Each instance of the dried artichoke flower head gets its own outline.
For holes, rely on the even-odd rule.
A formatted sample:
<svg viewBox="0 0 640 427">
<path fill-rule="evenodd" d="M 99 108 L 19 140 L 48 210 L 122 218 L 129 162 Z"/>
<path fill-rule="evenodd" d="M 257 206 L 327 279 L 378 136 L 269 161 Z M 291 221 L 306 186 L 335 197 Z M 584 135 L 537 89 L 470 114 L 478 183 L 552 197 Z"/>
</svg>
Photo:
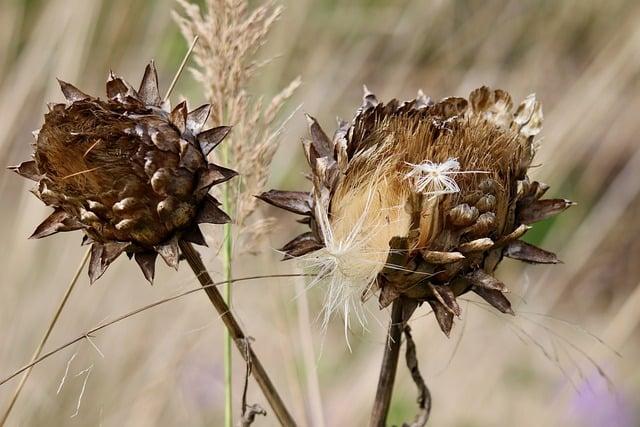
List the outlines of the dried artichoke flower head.
<svg viewBox="0 0 640 427">
<path fill-rule="evenodd" d="M 555 255 L 520 240 L 531 224 L 563 211 L 573 203 L 562 199 L 540 200 L 548 186 L 528 179 L 527 173 L 535 153 L 534 137 L 540 132 L 543 117 L 540 103 L 531 94 L 514 110 L 510 94 L 482 86 L 470 94 L 469 99 L 449 97 L 435 104 L 420 91 L 416 99 L 402 103 L 393 100 L 384 105 L 365 89 L 364 101 L 351 123 L 341 122 L 333 138 L 328 138 L 315 119 L 308 117 L 311 139 L 303 144 L 312 172 L 313 189 L 310 193 L 270 190 L 259 197 L 266 202 L 304 216 L 311 230 L 297 237 L 282 248 L 287 258 L 299 258 L 318 267 L 318 277 L 328 279 L 330 284 L 325 305 L 325 320 L 336 308 L 345 310 L 345 322 L 350 310 L 362 321 L 362 304 L 357 304 L 379 290 L 379 302 L 383 308 L 401 295 L 419 305 L 425 301 L 430 304 L 444 333 L 449 335 L 455 316 L 462 314 L 455 297 L 472 290 L 501 312 L 512 313 L 511 305 L 505 296 L 506 286 L 492 276 L 503 256 L 534 263 L 558 263 Z"/>
<path fill-rule="evenodd" d="M 12 168 L 19 174 L 37 182 L 33 194 L 55 210 L 35 231 L 31 238 L 41 238 L 63 231 L 84 230 L 83 244 L 92 244 L 89 271 L 91 282 L 99 278 L 110 264 L 123 252 L 136 260 L 148 280 L 153 281 L 157 253 L 171 266 L 177 268 L 179 257 L 178 243 L 180 239 L 202 245 L 206 242 L 197 224 L 202 223 L 222 224 L 230 220 L 209 192 L 211 186 L 224 182 L 236 175 L 234 171 L 207 162 L 207 156 L 224 138 L 231 128 L 224 126 L 203 130 L 211 106 L 204 105 L 188 113 L 185 101 L 169 111 L 168 103 L 160 99 L 156 66 L 151 62 L 146 68 L 139 90 L 111 72 L 106 85 L 107 99 L 103 100 L 87 95 L 68 83 L 59 82 L 67 103 L 51 104 L 42 128 L 34 133 L 36 140 L 33 159 Z"/>
</svg>

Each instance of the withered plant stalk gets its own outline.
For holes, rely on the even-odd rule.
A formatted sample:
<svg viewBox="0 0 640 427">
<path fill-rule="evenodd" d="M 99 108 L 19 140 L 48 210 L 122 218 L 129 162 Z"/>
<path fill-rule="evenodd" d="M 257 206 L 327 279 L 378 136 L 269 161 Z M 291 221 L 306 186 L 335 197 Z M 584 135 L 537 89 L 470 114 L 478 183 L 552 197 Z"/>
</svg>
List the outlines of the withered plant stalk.
<svg viewBox="0 0 640 427">
<path fill-rule="evenodd" d="M 267 374 L 260 360 L 251 347 L 245 335 L 237 321 L 234 317 L 219 291 L 213 286 L 214 282 L 208 273 L 198 253 L 189 242 L 180 241 L 180 248 L 189 265 L 194 272 L 216 310 L 220 315 L 230 336 L 241 354 L 247 363 L 251 363 L 252 373 L 279 421 L 283 426 L 292 426 L 296 425 L 279 394 Z"/>
<path fill-rule="evenodd" d="M 253 196 L 263 191 L 268 179 L 270 165 L 278 145 L 284 123 L 278 123 L 278 116 L 283 106 L 300 84 L 299 78 L 293 80 L 267 103 L 261 98 L 252 98 L 247 89 L 253 77 L 268 61 L 256 60 L 257 51 L 266 43 L 268 34 L 273 25 L 280 17 L 282 8 L 273 1 L 267 1 L 252 9 L 248 0 L 206 0 L 204 9 L 189 0 L 177 0 L 183 13 L 174 12 L 174 17 L 187 41 L 197 35 L 202 42 L 194 49 L 194 58 L 197 66 L 192 70 L 197 81 L 202 85 L 208 102 L 215 106 L 211 115 L 211 121 L 215 123 L 229 122 L 235 127 L 229 141 L 222 147 L 222 160 L 227 166 L 231 165 L 241 174 L 235 183 L 225 183 L 222 197 L 224 210 L 233 218 L 233 224 L 226 224 L 224 228 L 222 259 L 224 278 L 231 281 L 233 260 L 238 254 L 252 252 L 274 223 L 272 218 L 255 218 L 257 200 Z M 232 362 L 231 337 L 224 333 L 225 427 L 231 427 L 233 423 Z M 227 287 L 224 292 L 225 302 L 231 306 L 231 288 Z"/>
<path fill-rule="evenodd" d="M 385 347 L 383 357 L 376 394 L 369 425 L 372 427 L 385 427 L 393 390 L 399 357 L 401 342 L 401 338 L 404 325 L 403 316 L 403 298 L 397 298 L 392 305 L 392 314 Z"/>
</svg>

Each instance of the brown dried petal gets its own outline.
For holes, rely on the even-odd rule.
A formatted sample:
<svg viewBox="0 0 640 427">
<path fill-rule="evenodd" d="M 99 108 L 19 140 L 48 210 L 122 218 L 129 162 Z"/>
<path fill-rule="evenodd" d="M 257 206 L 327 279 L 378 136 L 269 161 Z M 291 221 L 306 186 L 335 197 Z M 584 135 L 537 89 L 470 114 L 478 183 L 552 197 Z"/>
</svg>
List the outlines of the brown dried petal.
<svg viewBox="0 0 640 427">
<path fill-rule="evenodd" d="M 15 172 L 21 176 L 34 181 L 38 181 L 41 177 L 38 170 L 35 160 L 33 160 L 23 162 L 18 165 L 9 167 L 7 168 Z"/>
<path fill-rule="evenodd" d="M 473 286 L 472 289 L 473 291 L 491 305 L 503 313 L 514 315 L 515 314 L 512 309 L 509 301 L 503 294 L 503 293 L 497 290 L 489 289 L 477 286 Z"/>
<path fill-rule="evenodd" d="M 520 209 L 518 213 L 518 221 L 524 224 L 531 224 L 543 220 L 560 213 L 570 207 L 575 205 L 574 202 L 564 199 L 546 199 L 536 201 L 531 204 Z"/>
<path fill-rule="evenodd" d="M 129 88 L 123 79 L 116 76 L 112 73 L 110 73 L 109 78 L 106 84 L 106 91 L 108 99 L 115 99 L 119 97 L 125 97 L 129 92 Z"/>
<path fill-rule="evenodd" d="M 72 231 L 82 229 L 83 225 L 70 215 L 61 209 L 57 209 L 51 214 L 40 224 L 29 238 L 32 239 L 37 239 L 49 236 L 56 233 L 61 232 Z"/>
<path fill-rule="evenodd" d="M 194 226 L 186 231 L 182 234 L 182 240 L 188 241 L 201 246 L 208 246 L 205 238 L 198 226 Z"/>
<path fill-rule="evenodd" d="M 474 225 L 467 230 L 468 234 L 474 237 L 478 237 L 487 236 L 491 234 L 495 230 L 496 226 L 496 215 L 492 212 L 485 212 L 479 216 Z"/>
<path fill-rule="evenodd" d="M 307 118 L 309 129 L 311 136 L 313 145 L 320 157 L 333 157 L 333 149 L 331 141 L 318 123 L 315 118 L 305 113 L 305 117 Z"/>
<path fill-rule="evenodd" d="M 493 92 L 488 89 L 490 88 L 483 86 L 472 91 L 469 96 L 469 101 L 471 105 L 474 112 L 479 113 L 487 110 L 492 107 L 494 103 Z"/>
<path fill-rule="evenodd" d="M 433 106 L 434 111 L 434 115 L 442 117 L 446 119 L 455 116 L 459 116 L 463 114 L 466 110 L 468 105 L 468 101 L 466 99 L 457 97 L 450 97 L 444 99 L 438 103 Z"/>
<path fill-rule="evenodd" d="M 201 149 L 204 156 L 207 157 L 214 148 L 221 143 L 223 139 L 227 136 L 231 129 L 231 126 L 220 126 L 210 129 L 206 130 L 199 134 L 197 138 Z"/>
<path fill-rule="evenodd" d="M 444 252 L 436 251 L 422 250 L 421 253 L 422 256 L 425 261 L 434 264 L 446 264 L 458 261 L 465 259 L 463 254 L 459 252 Z"/>
<path fill-rule="evenodd" d="M 541 264 L 556 264 L 561 262 L 554 253 L 542 249 L 523 241 L 513 241 L 505 248 L 504 255 L 510 258 L 530 263 Z"/>
<path fill-rule="evenodd" d="M 146 279 L 152 284 L 154 279 L 155 271 L 155 261 L 157 257 L 158 253 L 154 252 L 137 252 L 134 256 L 135 260 L 139 266 L 143 273 Z"/>
<path fill-rule="evenodd" d="M 107 266 L 117 259 L 131 244 L 128 242 L 109 242 L 103 245 L 104 247 L 102 255 L 103 264 L 104 262 Z"/>
<path fill-rule="evenodd" d="M 496 290 L 502 292 L 508 291 L 506 285 L 484 271 L 480 269 L 478 269 L 466 275 L 466 278 L 470 281 L 472 285 L 483 288 L 488 289 Z"/>
<path fill-rule="evenodd" d="M 494 179 L 489 178 L 487 178 L 480 182 L 478 189 L 479 188 L 483 193 L 488 194 L 496 194 L 497 188 L 497 184 Z"/>
<path fill-rule="evenodd" d="M 160 150 L 169 152 L 178 153 L 179 151 L 179 143 L 180 139 L 176 134 L 168 132 L 163 132 L 154 129 L 150 133 L 150 138 L 154 145 Z M 156 156 L 160 154 L 156 152 L 152 154 Z"/>
<path fill-rule="evenodd" d="M 445 285 L 431 285 L 431 286 L 438 301 L 442 303 L 445 307 L 455 315 L 459 317 L 461 314 L 461 309 L 458 303 L 457 303 L 455 295 L 449 286 Z"/>
<path fill-rule="evenodd" d="M 400 296 L 400 291 L 395 287 L 390 285 L 388 286 L 382 286 L 379 297 L 379 302 L 380 308 L 384 308 L 388 306 L 396 299 Z"/>
<path fill-rule="evenodd" d="M 311 232 L 307 232 L 298 236 L 289 242 L 279 250 L 285 252 L 285 260 L 301 256 L 320 249 L 324 247 L 320 242 L 319 243 Z"/>
<path fill-rule="evenodd" d="M 521 237 L 532 227 L 524 224 L 519 225 L 514 231 L 503 237 L 497 241 L 496 240 L 495 246 L 501 246 L 519 239 Z"/>
<path fill-rule="evenodd" d="M 170 120 L 173 125 L 178 129 L 181 134 L 185 132 L 186 130 L 187 116 L 188 112 L 187 108 L 186 101 L 182 101 L 171 111 L 170 116 Z"/>
<path fill-rule="evenodd" d="M 231 222 L 231 218 L 224 212 L 218 208 L 219 204 L 216 199 L 209 195 L 207 195 L 203 201 L 200 210 L 197 215 L 196 219 L 196 223 L 201 223 L 224 224 Z"/>
<path fill-rule="evenodd" d="M 156 246 L 155 248 L 158 253 L 164 260 L 167 265 L 176 269 L 178 269 L 179 255 L 179 247 L 178 240 L 177 236 L 173 236 L 169 241 L 164 244 Z"/>
<path fill-rule="evenodd" d="M 90 98 L 90 96 L 86 94 L 71 84 L 58 79 L 59 84 L 65 98 L 70 103 Z"/>
<path fill-rule="evenodd" d="M 437 300 L 432 300 L 430 299 L 427 301 L 433 310 L 437 321 L 441 329 L 447 337 L 450 337 L 450 332 L 452 328 L 453 324 L 453 313 L 446 308 L 441 302 Z"/>
<path fill-rule="evenodd" d="M 477 252 L 484 251 L 491 248 L 495 243 L 489 238 L 482 238 L 474 240 L 464 243 L 460 244 L 458 248 L 460 252 L 464 253 L 471 252 Z"/>
<path fill-rule="evenodd" d="M 102 261 L 102 254 L 104 247 L 98 243 L 94 243 L 91 248 L 91 252 L 88 271 L 91 285 L 99 278 L 102 276 L 106 269 L 106 267 Z"/>
<path fill-rule="evenodd" d="M 186 126 L 189 131 L 194 135 L 197 135 L 205 124 L 210 114 L 211 108 L 211 104 L 205 104 L 188 113 L 187 117 Z"/>
<path fill-rule="evenodd" d="M 208 170 L 202 173 L 199 179 L 196 189 L 199 190 L 206 188 L 225 182 L 239 174 L 236 171 L 229 169 L 213 164 L 208 164 Z"/>
<path fill-rule="evenodd" d="M 199 149 L 191 143 L 181 138 L 180 143 L 180 166 L 185 168 L 192 172 L 195 172 L 205 166 L 206 162 L 204 157 Z"/>
<path fill-rule="evenodd" d="M 260 199 L 274 206 L 302 215 L 311 215 L 311 210 L 312 200 L 310 192 L 290 191 L 273 190 L 273 189 L 256 196 Z"/>
<path fill-rule="evenodd" d="M 475 205 L 479 212 L 483 213 L 491 211 L 495 208 L 496 204 L 496 197 L 491 194 L 486 194 L 477 201 L 476 205 Z"/>
<path fill-rule="evenodd" d="M 157 71 L 153 60 L 145 67 L 145 72 L 138 91 L 139 99 L 148 105 L 160 106 L 161 101 L 159 92 Z"/>
<path fill-rule="evenodd" d="M 457 206 L 451 209 L 448 213 L 448 218 L 451 223 L 455 226 L 459 227 L 463 227 L 471 225 L 478 218 L 479 212 L 477 208 L 469 206 L 469 205 L 465 203 Z"/>
</svg>

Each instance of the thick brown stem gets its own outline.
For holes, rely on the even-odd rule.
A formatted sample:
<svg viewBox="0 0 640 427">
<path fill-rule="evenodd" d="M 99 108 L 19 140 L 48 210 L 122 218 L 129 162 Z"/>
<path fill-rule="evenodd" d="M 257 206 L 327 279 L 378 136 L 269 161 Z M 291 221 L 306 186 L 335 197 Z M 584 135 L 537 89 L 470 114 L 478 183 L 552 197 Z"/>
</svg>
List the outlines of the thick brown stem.
<svg viewBox="0 0 640 427">
<path fill-rule="evenodd" d="M 244 333 L 225 302 L 222 296 L 216 288 L 211 286 L 214 283 L 207 271 L 199 255 L 190 243 L 186 242 L 180 242 L 181 250 L 185 258 L 197 277 L 202 286 L 206 286 L 205 291 L 211 302 L 221 317 L 235 344 L 243 358 L 251 363 L 253 376 L 258 384 L 279 421 L 284 426 L 295 426 L 296 424 L 267 374 L 260 360 L 251 348 L 247 351 L 246 341 L 246 337 Z"/>
<path fill-rule="evenodd" d="M 402 296 L 394 301 L 392 307 L 391 322 L 385 347 L 379 378 L 376 395 L 369 425 L 372 427 L 384 427 L 386 423 L 386 419 L 388 414 L 397 368 L 401 343 L 401 337 L 404 325 L 403 318 L 403 309 Z"/>
</svg>

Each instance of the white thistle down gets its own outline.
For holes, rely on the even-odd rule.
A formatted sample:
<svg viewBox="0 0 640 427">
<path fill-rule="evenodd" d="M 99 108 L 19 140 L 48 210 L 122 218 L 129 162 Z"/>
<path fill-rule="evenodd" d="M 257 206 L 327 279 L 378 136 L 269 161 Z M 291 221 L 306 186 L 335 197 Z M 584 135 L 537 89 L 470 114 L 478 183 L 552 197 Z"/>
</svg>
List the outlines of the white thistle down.
<svg viewBox="0 0 640 427">
<path fill-rule="evenodd" d="M 438 163 L 427 160 L 419 164 L 406 163 L 412 168 L 409 172 L 405 174 L 405 179 L 414 179 L 414 191 L 432 197 L 448 194 L 452 194 L 460 192 L 460 188 L 452 175 L 471 173 L 489 173 L 484 171 L 460 171 L 460 165 L 456 158 L 449 158 L 444 162 Z"/>
<path fill-rule="evenodd" d="M 371 211 L 370 206 L 374 191 L 370 190 L 365 208 L 355 224 L 344 238 L 336 238 L 335 234 L 328 216 L 327 209 L 318 202 L 316 206 L 316 216 L 322 235 L 325 247 L 300 258 L 301 262 L 316 270 L 316 276 L 306 289 L 310 288 L 322 282 L 326 283 L 327 287 L 322 312 L 322 330 L 326 332 L 330 318 L 336 311 L 341 310 L 344 322 L 344 332 L 348 347 L 351 351 L 348 336 L 350 318 L 354 314 L 361 327 L 366 329 L 367 320 L 364 305 L 361 299 L 362 292 L 376 279 L 380 266 L 368 257 L 367 242 L 373 231 L 363 232 L 363 225 Z"/>
<path fill-rule="evenodd" d="M 461 190 L 452 175 L 458 172 L 460 168 L 459 162 L 454 158 L 450 158 L 442 163 L 436 163 L 428 160 L 418 164 L 406 163 L 412 168 L 405 176 L 406 179 L 414 179 L 414 189 L 416 192 L 435 197 L 440 195 L 456 193 Z"/>
</svg>

